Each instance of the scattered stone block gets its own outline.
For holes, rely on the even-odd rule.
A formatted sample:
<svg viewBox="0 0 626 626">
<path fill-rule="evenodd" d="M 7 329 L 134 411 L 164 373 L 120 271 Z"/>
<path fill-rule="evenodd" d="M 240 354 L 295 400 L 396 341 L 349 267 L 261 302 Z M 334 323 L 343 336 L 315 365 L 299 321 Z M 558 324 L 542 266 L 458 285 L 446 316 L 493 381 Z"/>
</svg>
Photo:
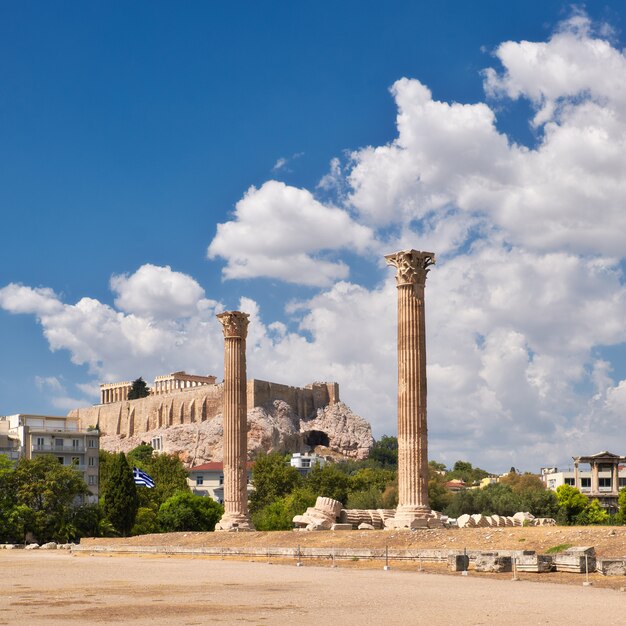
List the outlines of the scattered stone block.
<svg viewBox="0 0 626 626">
<path fill-rule="evenodd" d="M 550 555 L 540 555 L 535 554 L 531 555 L 523 555 L 516 557 L 516 569 L 521 572 L 526 572 L 543 573 L 552 571 L 554 567 L 554 558 Z"/>
<path fill-rule="evenodd" d="M 582 573 L 595 571 L 596 565 L 595 549 L 592 547 L 573 547 L 555 555 L 554 561 L 557 571 L 563 572 Z"/>
<path fill-rule="evenodd" d="M 469 556 L 465 554 L 449 554 L 447 561 L 448 566 L 448 570 L 453 571 L 467 571 L 469 564 Z"/>
<path fill-rule="evenodd" d="M 457 524 L 459 528 L 471 527 L 475 525 L 475 523 L 471 515 L 465 514 L 463 514 L 457 518 Z"/>
<path fill-rule="evenodd" d="M 25 546 L 26 551 L 27 550 L 36 550 L 40 548 L 40 546 L 39 545 L 35 543 L 32 543 Z"/>
<path fill-rule="evenodd" d="M 517 520 L 521 523 L 518 525 L 524 525 L 524 521 L 525 522 L 529 523 L 526 525 L 529 525 L 535 518 L 533 515 L 528 512 L 517 512 L 512 516 L 514 520 Z"/>
<path fill-rule="evenodd" d="M 358 530 L 375 530 L 375 528 L 372 524 L 362 523 L 358 525 Z"/>
<path fill-rule="evenodd" d="M 353 528 L 352 524 L 346 523 L 335 523 L 331 526 L 330 530 L 336 531 L 340 531 L 353 530 Z"/>
<path fill-rule="evenodd" d="M 40 546 L 40 549 L 45 550 L 56 550 L 57 548 L 57 543 L 55 542 L 47 542 L 49 543 L 45 543 Z"/>
<path fill-rule="evenodd" d="M 316 499 L 315 508 L 316 510 L 321 511 L 334 518 L 332 519 L 337 519 L 339 516 L 343 507 L 342 503 L 336 500 L 330 498 L 324 497 L 319 497 Z"/>
<path fill-rule="evenodd" d="M 496 553 L 482 553 L 477 556 L 474 565 L 477 572 L 494 572 L 496 573 L 507 572 L 512 572 L 512 558 L 509 556 L 500 556 Z"/>
<path fill-rule="evenodd" d="M 606 576 L 622 576 L 626 575 L 626 557 L 624 558 L 605 558 L 597 560 L 597 571 Z"/>
</svg>

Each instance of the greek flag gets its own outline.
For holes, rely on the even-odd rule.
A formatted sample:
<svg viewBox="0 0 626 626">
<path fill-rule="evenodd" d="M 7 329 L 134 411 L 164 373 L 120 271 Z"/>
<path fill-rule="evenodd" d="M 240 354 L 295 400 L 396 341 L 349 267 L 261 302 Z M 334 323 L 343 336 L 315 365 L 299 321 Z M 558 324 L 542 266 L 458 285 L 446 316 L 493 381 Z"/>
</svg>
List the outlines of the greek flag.
<svg viewBox="0 0 626 626">
<path fill-rule="evenodd" d="M 154 488 L 155 486 L 154 480 L 145 472 L 135 467 L 133 469 L 133 475 L 135 484 L 143 486 L 150 488 Z"/>
</svg>

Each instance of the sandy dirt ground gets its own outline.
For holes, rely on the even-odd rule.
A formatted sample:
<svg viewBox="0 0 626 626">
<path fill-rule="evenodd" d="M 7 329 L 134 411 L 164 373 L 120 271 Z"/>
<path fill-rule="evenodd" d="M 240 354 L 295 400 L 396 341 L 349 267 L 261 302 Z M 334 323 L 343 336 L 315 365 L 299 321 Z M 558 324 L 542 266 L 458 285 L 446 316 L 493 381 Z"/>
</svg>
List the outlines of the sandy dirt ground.
<svg viewBox="0 0 626 626">
<path fill-rule="evenodd" d="M 147 556 L 73 555 L 66 552 L 20 551 L 0 552 L 0 571 L 3 583 L 0 598 L 0 624 L 20 625 L 65 624 L 199 625 L 208 623 L 223 624 L 359 624 L 569 624 L 624 624 L 626 593 L 597 587 L 567 586 L 519 581 L 486 579 L 471 575 L 442 576 L 412 571 L 319 567 L 308 565 L 253 563 L 205 558 Z"/>
<path fill-rule="evenodd" d="M 576 546 L 594 546 L 598 557 L 613 557 L 626 555 L 626 527 L 553 527 L 458 528 L 434 530 L 404 531 L 278 532 L 216 533 L 176 533 L 145 535 L 134 537 L 110 539 L 84 539 L 81 543 L 87 546 L 121 545 L 156 546 L 164 545 L 173 546 L 273 547 L 329 547 L 364 548 L 429 549 L 433 548 L 495 550 L 499 549 L 520 550 L 531 550 L 542 553 L 555 546 L 567 543 Z"/>
</svg>

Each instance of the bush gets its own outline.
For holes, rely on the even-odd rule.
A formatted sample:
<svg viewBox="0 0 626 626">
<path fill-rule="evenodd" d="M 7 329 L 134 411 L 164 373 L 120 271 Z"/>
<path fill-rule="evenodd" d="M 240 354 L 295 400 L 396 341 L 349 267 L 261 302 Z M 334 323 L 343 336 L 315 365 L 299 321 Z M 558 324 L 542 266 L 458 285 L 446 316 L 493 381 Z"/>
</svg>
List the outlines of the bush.
<svg viewBox="0 0 626 626">
<path fill-rule="evenodd" d="M 353 509 L 374 509 L 383 508 L 383 495 L 381 491 L 375 487 L 370 487 L 368 490 L 352 492 L 348 495 L 348 498 L 344 508 Z"/>
<path fill-rule="evenodd" d="M 297 488 L 289 495 L 279 499 L 253 514 L 252 519 L 255 528 L 260 531 L 289 530 L 293 528 L 293 517 L 304 513 L 307 508 L 314 506 L 316 497 L 313 493 L 306 489 L 302 488 Z"/>
<path fill-rule="evenodd" d="M 216 525 L 223 513 L 223 507 L 208 497 L 198 496 L 188 492 L 181 492 L 171 497 L 161 505 L 157 517 L 158 525 L 163 532 L 193 531 L 214 531 Z"/>
</svg>

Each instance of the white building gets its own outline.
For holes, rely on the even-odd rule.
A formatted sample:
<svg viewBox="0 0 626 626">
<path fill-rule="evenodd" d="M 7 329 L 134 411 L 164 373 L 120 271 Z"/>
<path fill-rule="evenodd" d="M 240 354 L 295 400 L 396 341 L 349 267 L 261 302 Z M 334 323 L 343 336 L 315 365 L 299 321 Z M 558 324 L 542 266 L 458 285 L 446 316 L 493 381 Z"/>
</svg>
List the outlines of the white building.
<svg viewBox="0 0 626 626">
<path fill-rule="evenodd" d="M 223 504 L 224 500 L 224 471 L 222 462 L 210 462 L 193 467 L 188 470 L 188 476 L 187 481 L 190 488 L 194 494 L 210 497 L 218 503 Z M 249 462 L 247 465 L 248 476 L 247 477 L 247 484 L 248 498 L 254 489 L 251 483 L 251 479 L 253 463 Z"/>
<path fill-rule="evenodd" d="M 306 476 L 316 464 L 322 467 L 326 464 L 326 459 L 313 452 L 308 452 L 304 453 L 293 453 L 290 461 L 290 465 L 298 470 L 301 475 Z"/>
<path fill-rule="evenodd" d="M 14 460 L 21 457 L 29 459 L 46 454 L 55 456 L 61 465 L 72 466 L 81 472 L 91 494 L 87 500 L 91 502 L 98 502 L 99 454 L 99 431 L 94 428 L 83 429 L 78 418 L 71 417 L 17 414 L 9 416 L 0 417 L 0 451 Z"/>
<path fill-rule="evenodd" d="M 575 487 L 590 499 L 598 499 L 601 505 L 611 512 L 616 512 L 618 507 L 619 489 L 626 487 L 626 457 L 605 451 L 589 456 L 573 457 L 574 468 L 566 471 L 560 471 L 555 467 L 541 467 L 541 477 L 548 489 L 555 491 L 560 486 L 565 484 Z"/>
</svg>

